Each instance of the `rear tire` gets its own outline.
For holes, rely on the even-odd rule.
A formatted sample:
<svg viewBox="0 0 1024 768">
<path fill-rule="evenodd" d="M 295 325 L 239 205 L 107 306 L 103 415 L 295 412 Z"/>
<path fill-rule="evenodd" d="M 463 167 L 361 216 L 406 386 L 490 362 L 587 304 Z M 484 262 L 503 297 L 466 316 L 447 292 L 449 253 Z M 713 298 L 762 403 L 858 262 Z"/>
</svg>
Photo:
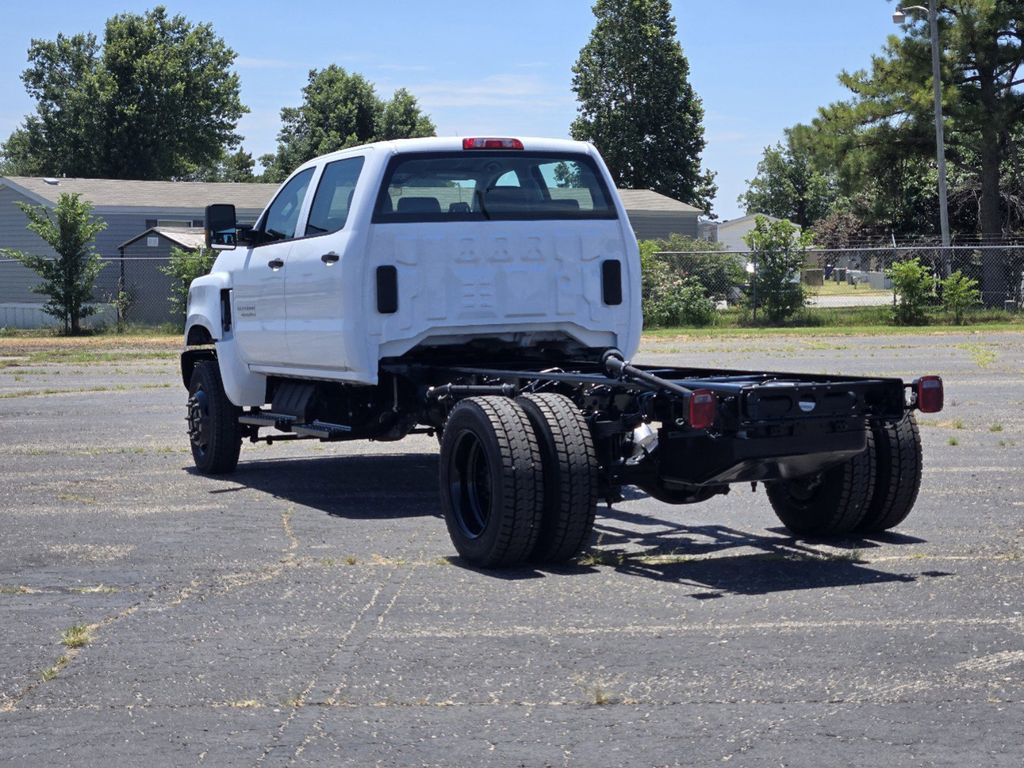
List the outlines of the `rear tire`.
<svg viewBox="0 0 1024 768">
<path fill-rule="evenodd" d="M 856 530 L 863 532 L 881 532 L 897 526 L 908 516 L 917 498 L 922 474 L 922 453 L 919 433 L 915 418 L 912 414 L 908 414 L 894 424 L 879 424 L 871 427 L 875 446 L 875 480 L 874 491 L 866 514 Z"/>
<path fill-rule="evenodd" d="M 539 535 L 532 556 L 535 561 L 553 563 L 572 559 L 586 544 L 593 528 L 597 502 L 599 469 L 590 429 L 576 405 L 566 396 L 555 394 L 529 394 L 516 399 L 527 415 L 538 439 L 543 464 L 544 486 L 544 503 Z"/>
<path fill-rule="evenodd" d="M 868 449 L 839 465 L 810 476 L 766 483 L 767 494 L 777 516 L 790 531 L 797 535 L 829 537 L 845 535 L 855 531 L 867 513 L 874 489 L 874 451 L 872 434 L 868 432 Z"/>
<path fill-rule="evenodd" d="M 446 525 L 455 548 L 464 559 L 478 567 L 493 568 L 510 566 L 526 560 L 532 552 L 539 532 L 543 507 L 543 481 L 541 455 L 534 432 L 523 409 L 507 397 L 471 397 L 459 402 L 451 412 L 443 431 L 440 461 L 440 492 Z"/>
<path fill-rule="evenodd" d="M 229 473 L 235 469 L 238 461 L 242 437 L 238 419 L 242 410 L 229 401 L 224 391 L 217 361 L 199 361 L 193 368 L 190 382 L 187 418 L 192 453 L 195 465 L 202 474 L 213 475 Z"/>
</svg>

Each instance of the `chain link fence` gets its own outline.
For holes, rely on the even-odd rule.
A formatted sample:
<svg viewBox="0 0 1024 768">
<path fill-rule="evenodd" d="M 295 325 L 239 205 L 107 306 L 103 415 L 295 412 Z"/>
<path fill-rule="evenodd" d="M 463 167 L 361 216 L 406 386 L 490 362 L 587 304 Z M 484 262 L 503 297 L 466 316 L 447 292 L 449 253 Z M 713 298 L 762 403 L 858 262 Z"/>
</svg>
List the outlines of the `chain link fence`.
<svg viewBox="0 0 1024 768">
<path fill-rule="evenodd" d="M 168 257 L 126 257 L 100 259 L 104 266 L 94 284 L 92 307 L 97 311 L 82 322 L 85 326 L 93 329 L 126 326 L 181 328 L 184 324 L 184 315 L 173 310 L 171 299 L 176 281 L 161 270 L 169 266 Z M 15 260 L 0 258 L 0 328 L 42 328 L 59 326 L 59 322 L 42 310 L 48 298 L 32 291 L 43 281 L 38 275 Z"/>
<path fill-rule="evenodd" d="M 1018 312 L 1024 305 L 1024 245 L 997 245 L 877 247 L 803 251 L 798 270 L 773 282 L 770 268 L 757 253 L 712 251 L 661 252 L 653 255 L 674 276 L 701 287 L 694 293 L 718 310 L 746 307 L 755 315 L 783 293 L 791 293 L 796 286 L 802 287 L 802 302 L 808 309 L 883 306 L 894 304 L 894 293 L 886 271 L 896 262 L 917 258 L 938 280 L 957 271 L 978 281 L 982 306 Z M 138 326 L 180 327 L 185 319 L 170 303 L 177 282 L 162 271 L 170 264 L 167 257 L 106 258 L 93 292 L 97 312 L 85 321 L 89 327 Z M 0 259 L 0 328 L 34 328 L 56 326 L 56 320 L 41 310 L 47 299 L 31 290 L 42 282 L 36 274 L 14 260 Z"/>
<path fill-rule="evenodd" d="M 888 271 L 896 263 L 916 259 L 930 272 L 936 283 L 956 272 L 977 281 L 981 306 L 1016 312 L 1024 306 L 1024 244 L 979 245 L 943 246 L 927 245 L 830 249 L 809 249 L 796 253 L 787 265 L 780 267 L 778 259 L 758 253 L 711 250 L 655 253 L 654 258 L 669 268 L 674 281 L 668 281 L 668 290 L 680 285 L 680 279 L 690 286 L 699 282 L 705 296 L 719 309 L 746 307 L 755 316 L 764 305 L 792 300 L 809 308 L 837 308 L 894 305 L 895 297 Z"/>
</svg>

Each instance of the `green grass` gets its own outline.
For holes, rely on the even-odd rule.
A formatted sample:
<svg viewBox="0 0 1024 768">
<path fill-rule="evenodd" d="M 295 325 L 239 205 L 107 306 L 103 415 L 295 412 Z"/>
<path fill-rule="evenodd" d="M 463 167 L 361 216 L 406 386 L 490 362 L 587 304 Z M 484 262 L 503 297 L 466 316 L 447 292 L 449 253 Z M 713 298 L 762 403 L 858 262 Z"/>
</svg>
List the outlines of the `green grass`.
<svg viewBox="0 0 1024 768">
<path fill-rule="evenodd" d="M 748 313 L 733 308 L 717 313 L 718 324 L 701 328 L 685 326 L 662 328 L 645 328 L 644 335 L 655 338 L 680 335 L 717 337 L 728 336 L 820 335 L 824 329 L 832 335 L 915 335 L 957 333 L 976 331 L 1024 331 L 1024 314 L 1007 313 L 1001 310 L 980 310 L 968 315 L 968 322 L 962 326 L 954 324 L 951 317 L 938 310 L 929 311 L 928 324 L 919 326 L 900 326 L 893 324 L 890 306 L 876 307 L 804 308 L 783 326 L 752 325 Z"/>
<path fill-rule="evenodd" d="M 55 664 L 50 667 L 43 670 L 40 675 L 41 678 L 44 682 L 48 682 L 56 678 L 62 669 L 70 663 L 70 658 L 65 655 L 61 655 L 57 660 Z"/>
<path fill-rule="evenodd" d="M 61 640 L 64 646 L 70 649 L 75 649 L 83 647 L 88 644 L 92 640 L 90 628 L 87 625 L 81 624 L 71 626 L 62 633 Z"/>
<path fill-rule="evenodd" d="M 997 421 L 989 426 L 989 431 L 995 433 L 1003 431 L 1003 425 Z"/>
<path fill-rule="evenodd" d="M 953 446 L 955 446 L 959 445 L 959 440 L 955 437 L 949 437 L 948 440 L 948 445 Z"/>
</svg>

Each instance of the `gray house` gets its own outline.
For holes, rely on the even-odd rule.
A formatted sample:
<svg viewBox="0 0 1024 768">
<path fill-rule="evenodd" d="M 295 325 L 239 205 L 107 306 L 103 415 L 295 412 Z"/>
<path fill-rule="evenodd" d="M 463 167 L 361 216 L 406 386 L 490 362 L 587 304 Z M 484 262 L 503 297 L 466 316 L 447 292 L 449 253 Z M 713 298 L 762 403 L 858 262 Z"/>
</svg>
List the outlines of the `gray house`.
<svg viewBox="0 0 1024 768">
<path fill-rule="evenodd" d="M 0 177 L 0 247 L 44 255 L 53 255 L 52 249 L 26 228 L 27 218 L 14 203 L 21 202 L 53 208 L 63 193 L 78 193 L 93 206 L 93 213 L 107 222 L 107 228 L 96 237 L 96 249 L 105 259 L 116 260 L 120 255 L 119 246 L 149 229 L 162 227 L 177 228 L 202 227 L 205 205 L 216 202 L 234 203 L 241 221 L 256 219 L 278 185 L 262 184 L 142 181 L 96 179 L 13 177 Z M 0 257 L 0 327 L 32 327 L 52 324 L 53 320 L 39 310 L 46 299 L 30 290 L 40 282 L 36 274 L 16 263 L 4 260 Z M 96 298 L 104 303 L 116 294 L 121 265 L 111 263 L 102 272 L 96 286 Z M 161 298 L 166 306 L 166 292 Z"/>
<path fill-rule="evenodd" d="M 93 206 L 93 213 L 107 222 L 107 228 L 97 236 L 96 247 L 101 256 L 111 261 L 97 280 L 95 295 L 100 303 L 110 303 L 122 284 L 134 290 L 135 301 L 130 317 L 135 322 L 163 322 L 167 320 L 169 279 L 157 270 L 175 243 L 173 233 L 202 227 L 205 206 L 211 203 L 234 203 L 240 222 L 253 222 L 277 190 L 277 184 L 181 182 L 62 178 L 0 177 L 0 247 L 52 256 L 50 248 L 26 228 L 27 219 L 15 203 L 20 202 L 54 207 L 62 193 L 78 193 Z M 650 190 L 619 189 L 629 220 L 638 239 L 664 238 L 675 233 L 696 237 L 699 209 Z M 0 327 L 34 327 L 53 324 L 53 320 L 40 311 L 45 299 L 31 290 L 40 280 L 33 272 L 0 256 Z"/>
<path fill-rule="evenodd" d="M 672 233 L 697 238 L 698 218 L 704 211 L 693 206 L 650 190 L 618 189 L 635 235 L 640 240 L 668 238 Z"/>
<path fill-rule="evenodd" d="M 105 278 L 114 278 L 117 285 L 124 286 L 133 302 L 128 315 L 134 323 L 157 324 L 169 322 L 180 322 L 183 318 L 172 313 L 169 298 L 173 288 L 173 279 L 160 270 L 167 265 L 173 249 L 196 251 L 205 248 L 205 234 L 202 228 L 176 228 L 160 226 L 150 228 L 119 246 L 119 258 L 105 272 L 110 272 Z"/>
</svg>

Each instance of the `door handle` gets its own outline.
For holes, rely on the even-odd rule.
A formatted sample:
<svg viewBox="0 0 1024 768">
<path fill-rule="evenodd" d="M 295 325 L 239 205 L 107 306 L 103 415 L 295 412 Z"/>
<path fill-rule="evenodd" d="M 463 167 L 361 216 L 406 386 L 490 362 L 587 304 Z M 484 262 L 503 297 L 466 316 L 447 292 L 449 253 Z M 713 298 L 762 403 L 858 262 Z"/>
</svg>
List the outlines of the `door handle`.
<svg viewBox="0 0 1024 768">
<path fill-rule="evenodd" d="M 268 265 L 271 269 L 276 271 L 284 266 L 283 260 L 279 258 L 276 258 L 269 261 Z"/>
<path fill-rule="evenodd" d="M 334 264 L 338 262 L 340 258 L 338 254 L 332 251 L 328 253 L 324 254 L 320 257 L 321 261 L 326 265 L 330 265 Z"/>
</svg>

